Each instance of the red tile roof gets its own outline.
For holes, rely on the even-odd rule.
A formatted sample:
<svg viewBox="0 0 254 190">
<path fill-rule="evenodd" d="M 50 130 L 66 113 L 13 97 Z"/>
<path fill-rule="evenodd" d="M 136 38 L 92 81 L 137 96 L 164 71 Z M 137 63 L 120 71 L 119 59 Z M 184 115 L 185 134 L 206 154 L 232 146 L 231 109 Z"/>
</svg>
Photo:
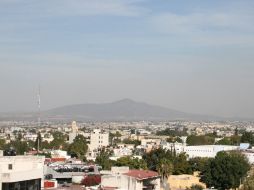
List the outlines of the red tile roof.
<svg viewBox="0 0 254 190">
<path fill-rule="evenodd" d="M 50 158 L 50 161 L 53 162 L 62 162 L 66 161 L 66 158 Z"/>
<path fill-rule="evenodd" d="M 145 179 L 150 178 L 158 177 L 160 175 L 156 172 L 147 170 L 129 170 L 129 172 L 124 174 L 125 175 L 136 178 L 136 179 L 141 180 Z"/>
</svg>

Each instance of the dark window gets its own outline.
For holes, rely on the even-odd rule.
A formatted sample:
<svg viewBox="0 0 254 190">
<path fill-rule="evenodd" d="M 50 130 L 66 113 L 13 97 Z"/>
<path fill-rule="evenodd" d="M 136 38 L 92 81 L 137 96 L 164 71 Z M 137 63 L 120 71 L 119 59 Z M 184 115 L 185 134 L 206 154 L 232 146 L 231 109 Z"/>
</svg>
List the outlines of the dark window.
<svg viewBox="0 0 254 190">
<path fill-rule="evenodd" d="M 32 180 L 24 181 L 9 183 L 2 183 L 2 190 L 41 190 L 41 179 L 34 179 Z"/>
<path fill-rule="evenodd" d="M 12 170 L 13 166 L 12 168 L 12 164 L 8 164 L 8 169 L 11 170 Z"/>
</svg>

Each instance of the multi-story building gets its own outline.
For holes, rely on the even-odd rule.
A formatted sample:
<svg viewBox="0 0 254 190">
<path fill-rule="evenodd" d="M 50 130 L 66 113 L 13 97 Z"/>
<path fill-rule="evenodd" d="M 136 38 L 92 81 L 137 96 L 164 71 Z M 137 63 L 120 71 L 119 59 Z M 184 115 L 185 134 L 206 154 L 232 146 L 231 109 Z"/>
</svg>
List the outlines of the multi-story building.
<svg viewBox="0 0 254 190">
<path fill-rule="evenodd" d="M 177 143 L 166 143 L 166 145 L 164 145 L 161 147 L 170 150 L 175 150 L 177 154 L 178 154 L 183 152 L 187 154 L 189 158 L 200 157 L 205 157 L 214 158 L 217 154 L 218 152 L 225 151 L 240 150 L 240 148 L 239 146 L 221 145 L 208 145 L 190 146 L 186 146 L 185 144 Z"/>
<path fill-rule="evenodd" d="M 40 190 L 42 185 L 41 184 L 44 175 L 43 174 L 43 167 L 45 158 L 40 156 L 0 156 L 0 190 L 27 190 L 25 189 L 33 190 Z"/>
<path fill-rule="evenodd" d="M 24 138 L 25 140 L 34 141 L 37 139 L 37 134 L 29 133 L 28 133 L 24 135 Z"/>
<path fill-rule="evenodd" d="M 109 144 L 109 133 L 101 131 L 100 129 L 95 129 L 91 132 L 90 137 L 90 144 L 87 146 L 89 146 L 89 150 L 92 151 L 102 147 L 107 147 Z"/>
<path fill-rule="evenodd" d="M 142 139 L 141 142 L 141 146 L 145 149 L 146 149 L 147 152 L 151 151 L 153 148 L 159 148 L 161 144 L 161 139 Z"/>
</svg>

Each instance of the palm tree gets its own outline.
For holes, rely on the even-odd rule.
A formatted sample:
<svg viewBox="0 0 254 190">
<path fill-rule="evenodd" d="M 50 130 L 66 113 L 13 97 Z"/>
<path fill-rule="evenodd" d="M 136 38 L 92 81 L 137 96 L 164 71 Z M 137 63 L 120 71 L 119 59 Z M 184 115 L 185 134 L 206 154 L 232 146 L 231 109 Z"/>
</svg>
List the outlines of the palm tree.
<svg viewBox="0 0 254 190">
<path fill-rule="evenodd" d="M 161 159 L 156 167 L 156 169 L 161 176 L 162 182 L 163 182 L 163 186 L 165 190 L 169 189 L 169 186 L 167 182 L 169 175 L 171 175 L 173 171 L 173 165 L 171 161 L 165 158 Z"/>
</svg>

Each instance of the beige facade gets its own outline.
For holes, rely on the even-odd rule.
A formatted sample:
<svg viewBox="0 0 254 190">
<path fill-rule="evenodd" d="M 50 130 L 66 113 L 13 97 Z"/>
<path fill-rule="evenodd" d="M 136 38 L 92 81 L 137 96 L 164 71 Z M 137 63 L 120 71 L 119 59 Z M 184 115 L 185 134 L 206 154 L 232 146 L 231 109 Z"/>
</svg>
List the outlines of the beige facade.
<svg viewBox="0 0 254 190">
<path fill-rule="evenodd" d="M 71 127 L 71 132 L 69 134 L 69 143 L 73 143 L 73 142 L 76 137 L 77 135 L 78 137 L 78 127 L 75 121 L 73 121 Z"/>
<path fill-rule="evenodd" d="M 89 150 L 92 151 L 102 147 L 105 147 L 109 145 L 109 133 L 102 132 L 100 129 L 94 129 L 92 133 L 91 131 L 90 139 Z"/>
<path fill-rule="evenodd" d="M 198 180 L 200 180 L 200 177 L 198 177 L 198 173 L 194 173 L 194 175 L 170 175 L 168 179 L 168 183 L 170 184 L 170 188 L 173 190 L 180 189 L 184 189 L 189 188 L 193 185 L 200 185 L 206 188 L 206 185 Z"/>
</svg>

